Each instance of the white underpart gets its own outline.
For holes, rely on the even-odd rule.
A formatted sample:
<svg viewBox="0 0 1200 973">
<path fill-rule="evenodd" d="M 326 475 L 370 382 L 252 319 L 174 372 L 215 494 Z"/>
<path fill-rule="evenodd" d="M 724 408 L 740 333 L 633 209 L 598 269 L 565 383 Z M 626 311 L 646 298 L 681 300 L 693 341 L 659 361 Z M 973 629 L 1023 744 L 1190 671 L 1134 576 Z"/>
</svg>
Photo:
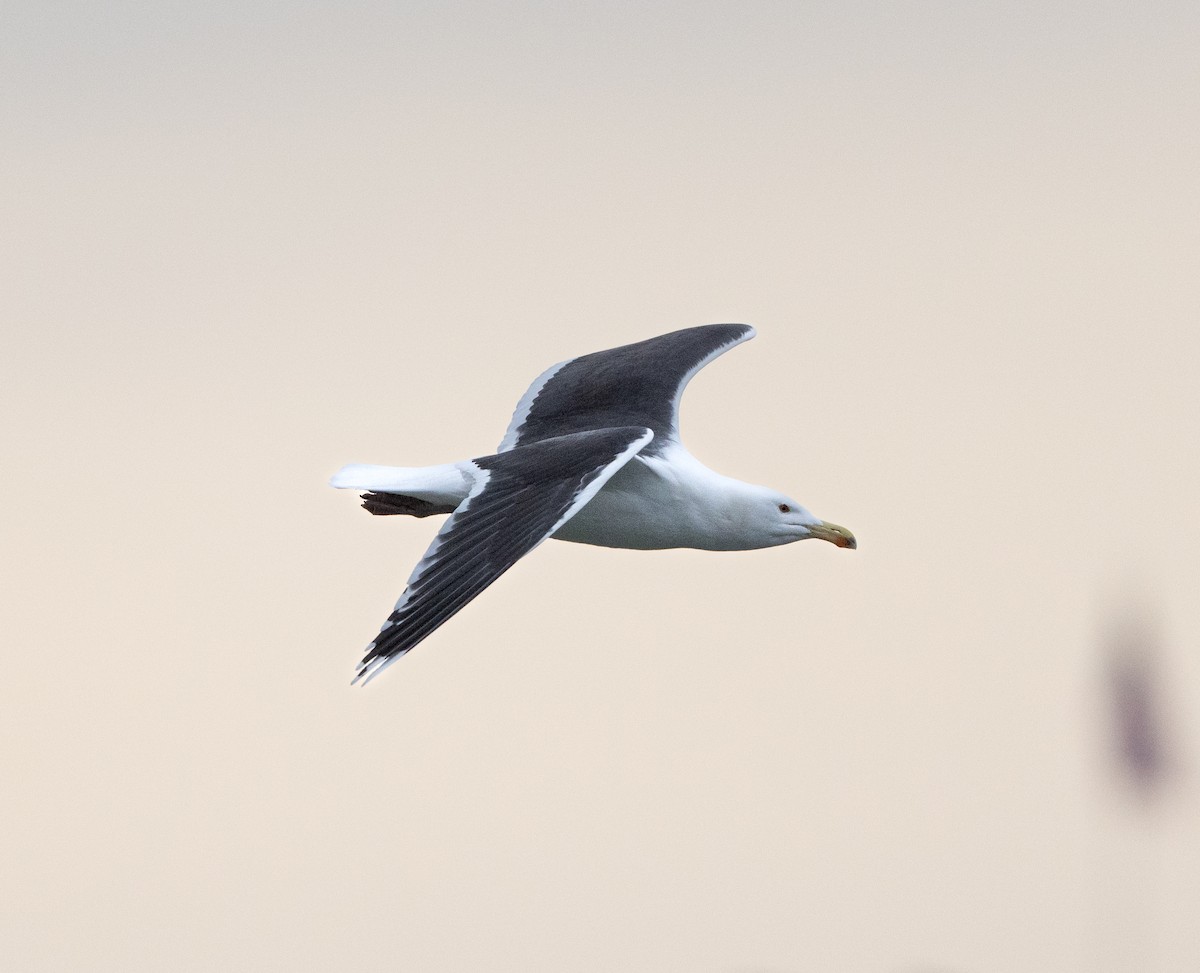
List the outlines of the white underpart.
<svg viewBox="0 0 1200 973">
<path fill-rule="evenodd" d="M 426 467 L 410 468 L 355 464 L 345 466 L 331 477 L 330 483 L 334 488 L 378 491 L 398 493 L 434 503 L 460 503 L 468 494 L 474 481 L 472 475 L 465 469 L 469 465 L 475 469 L 474 464 L 457 463 Z"/>
<path fill-rule="evenodd" d="M 680 443 L 670 442 L 659 456 L 639 456 L 609 480 L 596 496 L 554 534 L 555 539 L 615 548 L 642 549 L 692 548 L 706 550 L 750 550 L 788 543 L 800 538 L 800 532 L 782 525 L 770 490 L 718 474 L 697 461 Z"/>
<path fill-rule="evenodd" d="M 558 371 L 575 359 L 570 359 L 558 363 L 545 370 L 531 385 L 518 402 L 506 433 L 497 449 L 498 453 L 508 451 L 516 445 L 521 427 L 527 419 L 537 396 Z"/>
</svg>

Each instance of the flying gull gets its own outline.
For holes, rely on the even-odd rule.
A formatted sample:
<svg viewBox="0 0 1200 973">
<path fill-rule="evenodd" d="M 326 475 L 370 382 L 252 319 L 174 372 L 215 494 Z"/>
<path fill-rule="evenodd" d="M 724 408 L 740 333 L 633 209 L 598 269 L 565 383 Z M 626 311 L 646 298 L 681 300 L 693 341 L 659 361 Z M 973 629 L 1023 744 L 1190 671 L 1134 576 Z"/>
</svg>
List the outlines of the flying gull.
<svg viewBox="0 0 1200 973">
<path fill-rule="evenodd" d="M 331 477 L 333 487 L 368 491 L 362 497 L 364 507 L 374 515 L 450 515 L 408 580 L 407 587 L 358 666 L 354 682 L 365 684 L 437 629 L 526 554 L 548 538 L 608 547 L 644 550 L 682 548 L 722 551 L 766 548 L 815 537 L 845 548 L 856 548 L 855 538 L 847 529 L 821 520 L 788 496 L 714 473 L 694 458 L 679 441 L 678 406 L 686 385 L 700 369 L 729 349 L 755 336 L 753 327 L 743 324 L 710 324 L 563 361 L 540 375 L 521 399 L 496 453 L 461 462 L 416 469 L 350 464 Z"/>
</svg>

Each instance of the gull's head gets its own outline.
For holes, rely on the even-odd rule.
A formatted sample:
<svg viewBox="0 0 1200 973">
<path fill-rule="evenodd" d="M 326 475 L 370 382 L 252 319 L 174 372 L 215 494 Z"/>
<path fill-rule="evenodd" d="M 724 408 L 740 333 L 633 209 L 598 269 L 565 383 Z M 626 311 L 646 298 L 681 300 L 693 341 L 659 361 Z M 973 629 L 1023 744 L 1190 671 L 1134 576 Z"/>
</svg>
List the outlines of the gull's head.
<svg viewBox="0 0 1200 973">
<path fill-rule="evenodd" d="M 758 501 L 758 517 L 762 526 L 766 527 L 773 545 L 784 544 L 812 538 L 828 541 L 838 547 L 855 549 L 857 544 L 853 533 L 844 527 L 822 520 L 791 498 L 771 491 L 767 491 Z"/>
</svg>

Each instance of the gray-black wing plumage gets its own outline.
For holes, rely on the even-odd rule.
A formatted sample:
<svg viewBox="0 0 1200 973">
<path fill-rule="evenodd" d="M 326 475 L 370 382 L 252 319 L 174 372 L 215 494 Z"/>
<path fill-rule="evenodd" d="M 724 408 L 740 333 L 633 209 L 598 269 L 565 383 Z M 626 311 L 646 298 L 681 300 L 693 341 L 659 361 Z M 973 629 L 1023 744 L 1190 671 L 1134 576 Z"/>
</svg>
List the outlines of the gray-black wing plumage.
<svg viewBox="0 0 1200 973">
<path fill-rule="evenodd" d="M 743 324 L 712 324 L 676 331 L 632 344 L 584 355 L 553 367 L 536 380 L 519 404 L 499 451 L 574 432 L 624 426 L 646 426 L 654 432 L 655 440 L 646 451 L 653 454 L 677 437 L 677 406 L 684 387 L 697 371 L 721 353 L 755 335 L 753 327 Z"/>
<path fill-rule="evenodd" d="M 366 681 L 423 640 L 563 524 L 594 495 L 609 477 L 652 439 L 651 429 L 638 426 L 592 430 L 548 439 L 471 461 L 477 471 L 474 488 L 448 519 L 410 578 L 405 592 L 360 663 L 355 681 Z"/>
</svg>

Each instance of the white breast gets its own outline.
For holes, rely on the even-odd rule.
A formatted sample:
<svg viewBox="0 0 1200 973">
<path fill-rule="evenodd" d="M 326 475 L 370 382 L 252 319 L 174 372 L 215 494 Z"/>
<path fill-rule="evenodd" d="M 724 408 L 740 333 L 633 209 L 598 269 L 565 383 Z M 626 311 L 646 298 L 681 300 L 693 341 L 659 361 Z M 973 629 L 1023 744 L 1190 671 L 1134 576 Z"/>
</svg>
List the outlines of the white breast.
<svg viewBox="0 0 1200 973">
<path fill-rule="evenodd" d="M 676 443 L 658 456 L 636 457 L 610 479 L 594 498 L 553 536 L 560 540 L 624 549 L 694 548 L 708 550 L 737 550 L 763 546 L 749 541 L 744 531 L 745 491 L 754 488 L 711 471 Z"/>
</svg>

